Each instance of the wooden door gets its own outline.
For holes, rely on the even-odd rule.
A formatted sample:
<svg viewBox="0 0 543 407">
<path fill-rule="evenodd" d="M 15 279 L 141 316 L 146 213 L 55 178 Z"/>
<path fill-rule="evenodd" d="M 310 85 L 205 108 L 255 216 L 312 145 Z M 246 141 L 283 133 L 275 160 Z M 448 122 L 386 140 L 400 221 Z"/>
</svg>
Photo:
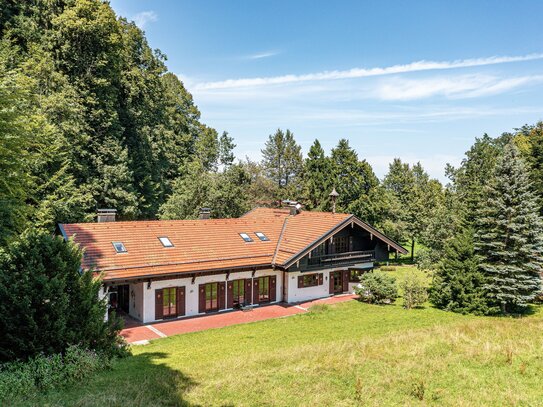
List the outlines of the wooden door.
<svg viewBox="0 0 543 407">
<path fill-rule="evenodd" d="M 348 291 L 349 275 L 349 270 L 343 270 L 342 273 L 342 282 L 343 292 L 347 292 Z"/>
<path fill-rule="evenodd" d="M 219 282 L 218 285 L 218 308 L 219 310 L 223 310 L 226 308 L 226 304 L 225 299 L 226 301 L 226 283 L 224 282 Z"/>
<path fill-rule="evenodd" d="M 335 293 L 334 284 L 334 272 L 330 272 L 329 275 L 329 294 L 333 294 Z"/>
<path fill-rule="evenodd" d="M 206 301 L 205 284 L 200 284 L 199 287 L 199 313 L 204 313 L 206 309 Z"/>
<path fill-rule="evenodd" d="M 228 281 L 227 284 L 227 308 L 230 309 L 234 307 L 234 300 L 233 295 L 234 297 L 233 283 L 234 285 L 233 281 Z"/>
<path fill-rule="evenodd" d="M 161 289 L 157 289 L 159 290 L 155 290 L 155 320 L 158 320 L 163 318 L 163 294 Z"/>
<path fill-rule="evenodd" d="M 245 298 L 245 303 L 247 304 L 251 304 L 252 302 L 252 279 L 245 279 L 245 294 L 244 292 Z"/>
<path fill-rule="evenodd" d="M 259 279 L 254 277 L 252 286 L 253 298 L 253 304 L 259 304 Z"/>
<path fill-rule="evenodd" d="M 177 316 L 184 316 L 186 312 L 186 290 L 184 286 L 182 287 L 178 287 L 177 290 Z"/>
<path fill-rule="evenodd" d="M 276 276 L 271 276 L 270 279 L 269 288 L 270 292 L 269 297 L 270 295 L 270 302 L 272 302 L 276 301 L 276 290 L 277 292 L 276 285 Z"/>
</svg>

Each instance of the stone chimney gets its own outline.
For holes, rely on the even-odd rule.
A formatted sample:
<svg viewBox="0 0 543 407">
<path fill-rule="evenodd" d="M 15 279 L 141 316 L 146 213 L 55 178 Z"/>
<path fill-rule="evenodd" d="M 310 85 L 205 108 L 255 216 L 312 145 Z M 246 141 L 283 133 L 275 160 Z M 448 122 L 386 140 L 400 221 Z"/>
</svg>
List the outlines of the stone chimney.
<svg viewBox="0 0 543 407">
<path fill-rule="evenodd" d="M 107 222 L 115 222 L 116 218 L 116 209 L 98 209 L 97 212 L 97 221 L 98 223 Z"/>
<path fill-rule="evenodd" d="M 206 219 L 210 219 L 211 211 L 211 209 L 209 208 L 200 208 L 199 217 L 199 219 L 205 220 Z"/>
</svg>

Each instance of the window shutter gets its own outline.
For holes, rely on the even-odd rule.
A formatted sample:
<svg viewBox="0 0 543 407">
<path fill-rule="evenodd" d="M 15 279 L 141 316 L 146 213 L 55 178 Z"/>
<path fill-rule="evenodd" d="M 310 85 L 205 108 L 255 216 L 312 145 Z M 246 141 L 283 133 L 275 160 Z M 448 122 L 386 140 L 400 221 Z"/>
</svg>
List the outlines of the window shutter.
<svg viewBox="0 0 543 407">
<path fill-rule="evenodd" d="M 270 293 L 270 302 L 272 302 L 276 301 L 276 290 L 277 292 L 276 285 L 276 276 L 271 276 L 270 279 L 270 287 L 269 285 Z"/>
<path fill-rule="evenodd" d="M 329 275 L 329 294 L 334 294 L 334 272 L 330 272 Z"/>
<path fill-rule="evenodd" d="M 343 292 L 347 292 L 348 290 L 349 276 L 349 272 L 348 270 L 344 270 L 342 276 L 342 290 Z"/>
<path fill-rule="evenodd" d="M 227 308 L 233 308 L 233 283 L 232 281 L 228 281 L 227 284 L 227 301 L 226 299 L 227 304 Z"/>
<path fill-rule="evenodd" d="M 303 275 L 299 275 L 301 276 L 298 276 L 298 288 L 303 288 L 304 286 Z"/>
<path fill-rule="evenodd" d="M 245 279 L 245 288 L 244 292 L 245 302 L 246 304 L 250 304 L 253 302 L 251 301 L 252 295 L 252 280 L 250 279 Z"/>
<path fill-rule="evenodd" d="M 158 289 L 156 290 L 155 291 L 155 320 L 158 320 L 163 318 L 163 296 L 162 289 Z"/>
<path fill-rule="evenodd" d="M 254 277 L 252 285 L 253 291 L 253 304 L 258 304 L 259 302 L 259 279 Z"/>
<path fill-rule="evenodd" d="M 227 307 L 225 307 L 226 303 L 225 304 L 226 296 L 226 283 L 224 282 L 219 282 L 218 285 L 218 296 L 219 306 L 219 310 L 223 310 Z"/>
<path fill-rule="evenodd" d="M 318 278 L 318 285 L 323 285 L 323 273 L 319 273 Z"/>
<path fill-rule="evenodd" d="M 178 287 L 177 290 L 177 305 L 176 303 L 177 309 L 177 316 L 181 316 L 185 315 L 185 300 L 186 302 L 185 295 L 185 288 L 184 286 L 182 287 Z"/>
<path fill-rule="evenodd" d="M 199 313 L 201 313 L 205 312 L 205 284 L 200 284 L 199 287 Z"/>
</svg>

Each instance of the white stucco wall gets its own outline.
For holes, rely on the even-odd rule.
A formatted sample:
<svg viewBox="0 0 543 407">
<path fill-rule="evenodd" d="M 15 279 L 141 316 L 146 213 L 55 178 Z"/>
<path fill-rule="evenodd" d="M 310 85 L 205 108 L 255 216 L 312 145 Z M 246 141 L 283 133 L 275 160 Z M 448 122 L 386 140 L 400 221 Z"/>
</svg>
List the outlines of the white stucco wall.
<svg viewBox="0 0 543 407">
<path fill-rule="evenodd" d="M 192 277 L 158 281 L 153 281 L 149 290 L 147 287 L 147 283 L 143 283 L 143 288 L 142 292 L 143 300 L 142 302 L 143 306 L 142 314 L 144 323 L 155 321 L 155 290 L 171 287 L 181 287 L 185 286 L 186 305 L 186 310 L 185 317 L 190 316 L 194 316 L 199 314 L 199 295 L 198 290 L 200 284 L 215 282 L 226 282 L 226 274 L 204 276 L 196 277 L 194 284 L 192 284 Z M 282 272 L 277 270 L 261 270 L 257 271 L 254 277 L 269 276 L 276 275 L 276 302 L 282 301 Z M 253 272 L 234 272 L 230 273 L 229 280 L 246 279 L 251 278 Z"/>
<path fill-rule="evenodd" d="M 143 299 L 144 291 L 144 283 L 139 283 L 135 284 L 129 284 L 129 315 L 138 320 L 141 321 L 143 320 L 144 312 L 144 303 Z"/>
<path fill-rule="evenodd" d="M 325 297 L 329 296 L 329 285 L 330 271 L 326 270 L 322 271 L 316 271 L 317 274 L 322 273 L 323 275 L 323 284 L 317 286 L 298 288 L 298 276 L 303 275 L 312 274 L 314 273 L 289 272 L 287 275 L 288 280 L 287 302 L 292 303 L 306 301 Z"/>
</svg>

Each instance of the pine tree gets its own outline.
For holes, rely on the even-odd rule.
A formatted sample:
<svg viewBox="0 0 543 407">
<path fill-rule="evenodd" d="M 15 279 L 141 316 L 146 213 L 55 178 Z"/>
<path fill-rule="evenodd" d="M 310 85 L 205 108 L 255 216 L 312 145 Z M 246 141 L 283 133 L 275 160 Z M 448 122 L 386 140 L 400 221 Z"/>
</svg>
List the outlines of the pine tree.
<svg viewBox="0 0 543 407">
<path fill-rule="evenodd" d="M 271 134 L 265 144 L 265 148 L 261 151 L 263 156 L 262 164 L 266 170 L 268 177 L 274 181 L 280 187 L 286 187 L 298 181 L 300 175 L 303 167 L 301 148 L 295 141 L 293 133 L 287 129 L 285 133 L 279 128 L 272 136 Z"/>
<path fill-rule="evenodd" d="M 308 155 L 304 163 L 303 181 L 304 185 L 304 195 L 306 199 L 306 205 L 308 209 L 323 209 L 327 203 L 329 196 L 328 196 L 332 189 L 331 170 L 330 159 L 326 155 L 319 141 L 315 140 L 313 144 L 308 151 Z"/>
<path fill-rule="evenodd" d="M 473 232 L 468 226 L 446 244 L 442 258 L 435 273 L 430 289 L 430 300 L 436 307 L 455 312 L 484 314 L 488 312 L 487 303 L 484 287 L 485 277 L 478 267 L 478 262 L 474 251 Z"/>
<path fill-rule="evenodd" d="M 476 221 L 475 250 L 480 259 L 480 268 L 487 280 L 485 287 L 492 304 L 504 313 L 526 308 L 528 304 L 540 292 L 541 286 L 540 274 L 543 270 L 543 222 L 539 214 L 538 203 L 529 179 L 529 174 L 517 148 L 513 143 L 507 143 L 502 156 L 497 162 L 492 180 L 485 191 L 486 197 L 484 204 L 476 213 Z"/>
</svg>

